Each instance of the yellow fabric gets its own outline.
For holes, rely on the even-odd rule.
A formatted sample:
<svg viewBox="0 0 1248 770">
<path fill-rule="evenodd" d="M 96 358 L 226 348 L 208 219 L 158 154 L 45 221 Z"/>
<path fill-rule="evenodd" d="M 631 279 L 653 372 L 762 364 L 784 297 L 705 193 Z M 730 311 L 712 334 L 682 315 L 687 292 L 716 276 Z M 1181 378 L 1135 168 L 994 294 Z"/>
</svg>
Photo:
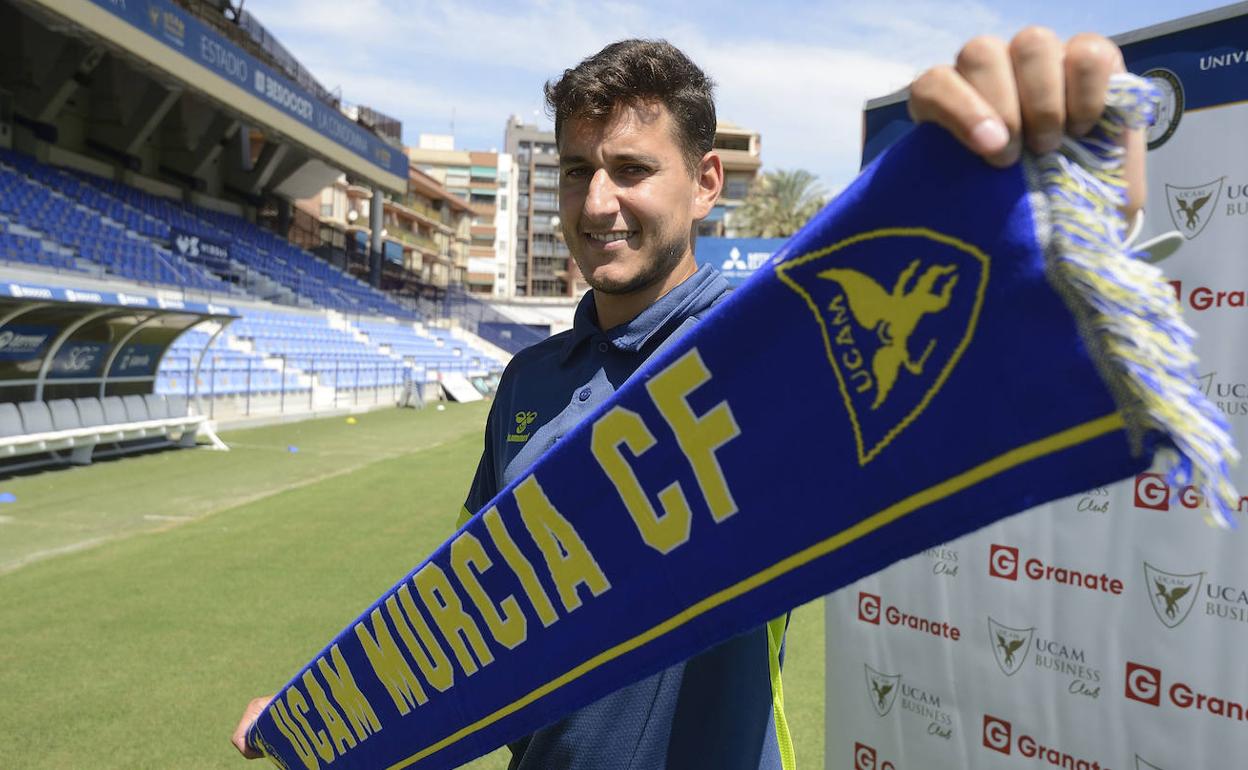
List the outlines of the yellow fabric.
<svg viewBox="0 0 1248 770">
<path fill-rule="evenodd" d="M 796 758 L 784 711 L 783 695 L 781 679 L 780 654 L 789 616 L 787 614 L 771 621 L 767 625 L 769 656 L 769 666 L 773 697 L 773 710 L 776 736 L 779 748 L 783 770 L 796 770 Z"/>
<path fill-rule="evenodd" d="M 474 514 L 465 507 L 461 507 L 461 510 L 457 518 L 456 529 L 462 528 L 472 517 Z"/>
</svg>

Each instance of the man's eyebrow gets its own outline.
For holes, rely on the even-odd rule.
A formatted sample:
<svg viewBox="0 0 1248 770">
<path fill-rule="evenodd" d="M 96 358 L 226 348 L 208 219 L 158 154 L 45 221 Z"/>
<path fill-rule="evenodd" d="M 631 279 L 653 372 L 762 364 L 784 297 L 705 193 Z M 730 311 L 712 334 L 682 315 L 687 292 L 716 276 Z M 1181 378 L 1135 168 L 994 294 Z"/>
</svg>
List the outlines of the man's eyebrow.
<svg viewBox="0 0 1248 770">
<path fill-rule="evenodd" d="M 641 153 L 626 153 L 628 152 L 610 156 L 609 160 L 614 163 L 638 163 L 650 166 L 657 166 L 661 165 L 660 161 L 657 157 Z M 560 166 L 566 167 L 586 163 L 587 161 L 585 157 L 577 155 L 560 157 Z"/>
</svg>

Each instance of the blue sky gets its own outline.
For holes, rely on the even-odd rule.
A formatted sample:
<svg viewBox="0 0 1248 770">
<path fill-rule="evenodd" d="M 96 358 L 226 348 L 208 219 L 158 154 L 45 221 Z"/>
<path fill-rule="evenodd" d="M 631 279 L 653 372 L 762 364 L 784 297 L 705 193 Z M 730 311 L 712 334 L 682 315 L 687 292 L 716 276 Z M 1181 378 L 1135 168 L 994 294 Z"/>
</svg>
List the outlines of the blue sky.
<svg viewBox="0 0 1248 770">
<path fill-rule="evenodd" d="M 451 133 L 452 118 L 457 149 L 500 149 L 508 115 L 548 125 L 542 106 L 542 83 L 611 41 L 628 37 L 664 37 L 683 49 L 716 80 L 719 117 L 761 131 L 764 168 L 806 168 L 818 174 L 830 192 L 839 189 L 857 172 L 863 101 L 899 89 L 930 65 L 951 61 L 963 41 L 983 32 L 1005 37 L 1028 23 L 1044 24 L 1064 37 L 1085 30 L 1112 35 L 1225 5 L 1204 0 L 1046 0 L 1042 2 L 977 2 L 973 0 L 859 0 L 855 2 L 757 2 L 746 4 L 692 0 L 581 2 L 545 0 L 498 2 L 394 0 L 251 0 L 245 4 L 327 88 L 341 87 L 345 100 L 373 107 L 403 120 L 405 141 L 414 145 L 420 133 Z"/>
</svg>

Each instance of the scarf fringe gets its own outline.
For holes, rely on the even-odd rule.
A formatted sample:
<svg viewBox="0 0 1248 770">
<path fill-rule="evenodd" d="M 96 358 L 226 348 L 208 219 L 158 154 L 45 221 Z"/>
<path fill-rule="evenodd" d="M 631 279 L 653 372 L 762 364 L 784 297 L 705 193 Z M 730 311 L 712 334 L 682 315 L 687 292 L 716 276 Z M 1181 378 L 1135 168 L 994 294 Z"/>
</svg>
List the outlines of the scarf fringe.
<svg viewBox="0 0 1248 770">
<path fill-rule="evenodd" d="M 1142 451 L 1146 433 L 1157 431 L 1168 437 L 1176 452 L 1164 452 L 1160 462 L 1173 490 L 1194 486 L 1207 502 L 1214 521 L 1223 528 L 1236 528 L 1233 514 L 1241 499 L 1230 479 L 1230 469 L 1240 458 L 1230 439 L 1228 421 L 1197 387 L 1197 360 L 1193 350 L 1195 332 L 1183 321 L 1175 292 L 1158 267 L 1142 260 L 1143 254 L 1130 248 L 1120 207 L 1126 203 L 1123 140 L 1127 131 L 1151 124 L 1159 97 L 1155 88 L 1142 78 L 1120 74 L 1111 80 L 1105 113 L 1088 137 L 1066 139 L 1060 149 L 1034 159 L 1041 192 L 1047 198 L 1051 239 L 1046 258 L 1046 274 L 1074 313 L 1084 338 L 1125 419 L 1135 451 Z"/>
</svg>

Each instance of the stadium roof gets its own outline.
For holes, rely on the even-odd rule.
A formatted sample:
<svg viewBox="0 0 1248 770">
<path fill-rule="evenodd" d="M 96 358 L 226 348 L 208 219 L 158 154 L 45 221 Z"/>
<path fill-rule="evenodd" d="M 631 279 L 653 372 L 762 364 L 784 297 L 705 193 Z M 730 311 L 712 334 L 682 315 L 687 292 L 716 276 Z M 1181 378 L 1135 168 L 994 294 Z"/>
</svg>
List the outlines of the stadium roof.
<svg viewBox="0 0 1248 770">
<path fill-rule="evenodd" d="M 301 169 L 306 180 L 298 185 L 299 166 L 314 158 L 333 169 L 399 194 L 406 189 L 407 160 L 401 148 L 388 142 L 258 58 L 187 10 L 166 2 L 127 3 L 104 0 L 21 0 L 20 4 L 48 20 L 48 27 L 125 57 L 141 72 L 170 88 L 206 99 L 220 112 L 261 130 L 269 141 L 282 147 L 275 162 L 300 189 L 313 185 L 312 176 L 323 186 L 328 171 L 314 174 L 316 166 Z"/>
</svg>

